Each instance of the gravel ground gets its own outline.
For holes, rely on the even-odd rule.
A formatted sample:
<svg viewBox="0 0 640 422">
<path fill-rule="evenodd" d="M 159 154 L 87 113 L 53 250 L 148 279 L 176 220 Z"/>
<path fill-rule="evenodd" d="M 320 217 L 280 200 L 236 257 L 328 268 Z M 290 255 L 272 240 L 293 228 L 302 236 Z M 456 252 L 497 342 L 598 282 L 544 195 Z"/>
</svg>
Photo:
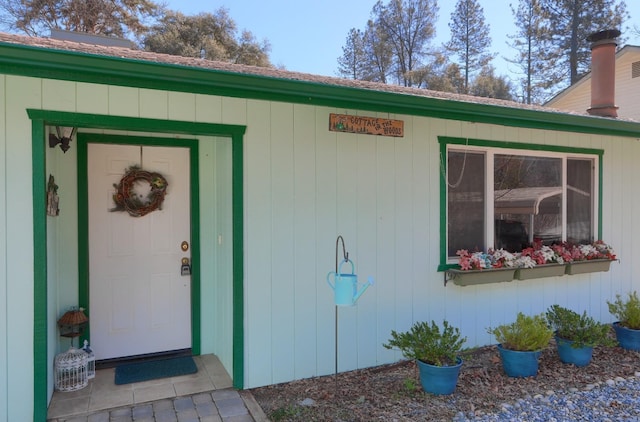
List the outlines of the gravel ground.
<svg viewBox="0 0 640 422">
<path fill-rule="evenodd" d="M 640 421 L 640 371 L 633 377 L 626 379 L 619 377 L 614 380 L 609 379 L 602 385 L 591 385 L 587 391 L 575 391 L 575 388 L 568 392 L 557 393 L 549 390 L 546 395 L 539 394 L 534 397 L 529 396 L 519 399 L 513 403 L 502 403 L 500 412 L 479 417 L 474 415 L 465 415 L 462 411 L 452 420 L 456 422 L 477 421 L 487 422 L 494 421 L 515 421 L 530 422 L 539 421 L 543 422 L 556 421 Z"/>
<path fill-rule="evenodd" d="M 619 347 L 595 349 L 592 362 L 588 366 L 580 368 L 560 362 L 553 343 L 542 352 L 538 376 L 526 378 L 509 378 L 504 373 L 496 346 L 482 347 L 465 356 L 456 391 L 450 396 L 435 396 L 423 392 L 420 386 L 417 368 L 414 362 L 403 362 L 323 377 L 319 377 L 254 389 L 250 391 L 272 421 L 491 421 L 640 421 L 640 353 L 624 350 Z"/>
</svg>

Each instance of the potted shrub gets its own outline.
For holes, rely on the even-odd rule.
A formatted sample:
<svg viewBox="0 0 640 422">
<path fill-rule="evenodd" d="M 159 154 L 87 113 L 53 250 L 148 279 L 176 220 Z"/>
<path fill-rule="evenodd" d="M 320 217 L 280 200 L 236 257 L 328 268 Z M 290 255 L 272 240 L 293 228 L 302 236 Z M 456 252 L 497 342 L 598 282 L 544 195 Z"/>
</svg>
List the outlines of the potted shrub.
<svg viewBox="0 0 640 422">
<path fill-rule="evenodd" d="M 607 301 L 609 312 L 619 320 L 613 323 L 613 327 L 615 331 L 618 342 L 621 347 L 629 350 L 640 351 L 640 300 L 636 292 L 634 291 L 628 294 L 628 298 L 625 300 L 618 294 L 614 302 Z"/>
<path fill-rule="evenodd" d="M 546 347 L 553 335 L 553 331 L 548 326 L 544 315 L 528 316 L 519 311 L 515 322 L 488 329 L 489 333 L 495 336 L 505 372 L 509 377 L 522 377 L 535 376 L 538 371 L 538 362 L 542 349 Z"/>
<path fill-rule="evenodd" d="M 459 329 L 452 326 L 445 320 L 442 325 L 442 329 L 433 320 L 430 324 L 426 322 L 416 322 L 409 331 L 399 333 L 392 330 L 390 340 L 382 346 L 388 349 L 399 349 L 406 358 L 416 360 L 420 371 L 420 378 L 423 389 L 427 392 L 440 395 L 453 393 L 456 386 L 460 368 L 463 360 L 458 356 L 467 337 L 461 337 Z"/>
<path fill-rule="evenodd" d="M 556 304 L 547 309 L 546 316 L 549 326 L 555 331 L 556 343 L 559 356 L 562 362 L 574 364 L 577 366 L 587 366 L 591 360 L 593 349 L 596 345 L 612 346 L 616 344 L 614 340 L 609 337 L 610 327 L 608 324 L 602 324 L 587 316 L 586 311 L 581 315 L 569 309 L 560 306 Z"/>
</svg>

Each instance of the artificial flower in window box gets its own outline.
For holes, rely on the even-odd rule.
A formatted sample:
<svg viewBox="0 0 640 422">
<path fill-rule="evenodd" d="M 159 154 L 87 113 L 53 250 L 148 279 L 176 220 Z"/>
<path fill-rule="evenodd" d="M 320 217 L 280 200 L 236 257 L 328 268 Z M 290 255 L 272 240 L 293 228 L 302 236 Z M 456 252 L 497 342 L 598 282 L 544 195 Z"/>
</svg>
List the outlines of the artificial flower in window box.
<svg viewBox="0 0 640 422">
<path fill-rule="evenodd" d="M 514 255 L 502 249 L 494 250 L 492 249 L 487 252 L 475 252 L 471 253 L 466 250 L 460 250 L 456 252 L 459 257 L 460 269 L 451 269 L 447 271 L 449 274 L 454 284 L 463 286 L 472 285 L 512 281 L 515 276 L 516 268 L 512 265 L 515 259 Z"/>
<path fill-rule="evenodd" d="M 583 244 L 566 246 L 567 251 L 571 254 L 571 259 L 567 261 L 566 274 L 573 275 L 594 272 L 604 272 L 609 271 L 610 265 L 612 261 L 616 260 L 616 256 L 611 246 L 601 241 L 597 241 L 590 244 Z"/>
<path fill-rule="evenodd" d="M 539 241 L 535 241 L 533 246 L 523 249 L 521 253 L 516 255 L 514 264 L 518 269 L 515 276 L 519 280 L 525 280 L 543 278 L 547 277 L 562 276 L 565 274 L 564 258 L 551 246 L 544 245 Z"/>
<path fill-rule="evenodd" d="M 566 242 L 549 246 L 544 245 L 540 242 L 535 242 L 533 246 L 524 249 L 518 253 L 513 253 L 500 249 L 496 250 L 491 249 L 487 252 L 470 252 L 466 250 L 460 250 L 456 253 L 459 258 L 459 269 L 453 269 L 447 270 L 454 284 L 466 286 L 471 285 L 510 281 L 514 279 L 523 280 L 563 275 L 602 271 L 608 271 L 610 263 L 617 258 L 612 248 L 602 241 L 597 241 L 590 244 L 571 244 Z"/>
</svg>

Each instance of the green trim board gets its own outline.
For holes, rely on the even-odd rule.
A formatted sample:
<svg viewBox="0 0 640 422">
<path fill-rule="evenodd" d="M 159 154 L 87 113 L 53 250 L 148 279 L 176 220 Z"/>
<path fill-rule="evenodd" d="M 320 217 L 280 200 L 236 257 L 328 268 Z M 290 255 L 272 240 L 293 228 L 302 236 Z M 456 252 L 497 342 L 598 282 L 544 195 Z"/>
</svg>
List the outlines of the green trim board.
<svg viewBox="0 0 640 422">
<path fill-rule="evenodd" d="M 47 385 L 50 380 L 47 368 L 47 318 L 46 183 L 45 125 L 52 125 L 82 127 L 84 129 L 103 129 L 164 133 L 231 137 L 232 147 L 233 249 L 233 375 L 234 388 L 242 389 L 244 382 L 244 321 L 243 276 L 244 261 L 243 232 L 243 137 L 246 130 L 245 126 L 150 119 L 33 109 L 28 109 L 27 113 L 32 122 L 33 212 L 34 236 L 34 370 L 34 421 L 46 420 L 47 411 Z M 79 269 L 86 274 L 88 267 L 87 262 L 79 262 Z M 87 217 L 80 215 L 78 224 L 88 224 L 81 220 Z M 79 295 L 86 295 L 87 291 L 80 291 Z M 80 248 L 88 246 L 79 243 Z"/>
<path fill-rule="evenodd" d="M 83 246 L 78 250 L 79 260 L 82 264 L 79 268 L 79 306 L 84 307 L 89 317 L 91 313 L 89 298 L 89 271 L 88 264 L 89 260 L 88 219 L 88 195 L 87 178 L 81 176 L 87 174 L 88 143 L 108 143 L 113 144 L 178 147 L 185 147 L 189 149 L 190 165 L 190 181 L 191 245 L 192 252 L 191 263 L 192 267 L 191 282 L 191 346 L 193 355 L 199 355 L 201 350 L 201 297 L 200 290 L 201 286 L 200 273 L 199 199 L 198 158 L 198 139 L 185 139 L 98 134 L 86 133 L 77 133 L 78 159 L 78 216 L 82 216 L 82 220 L 78 224 L 78 244 Z M 91 337 L 88 329 L 84 337 Z"/>
<path fill-rule="evenodd" d="M 194 144 L 189 148 L 190 154 L 190 178 L 191 218 L 192 222 L 191 227 L 191 275 L 192 279 L 191 298 L 192 309 L 191 316 L 192 338 L 192 355 L 201 355 L 201 271 L 200 264 L 201 260 L 200 229 L 200 200 L 199 193 L 200 189 L 199 180 L 199 165 L 198 140 L 187 141 L 187 145 Z M 194 280 L 197 280 L 197 284 L 194 284 Z"/>
<path fill-rule="evenodd" d="M 32 178 L 33 200 L 33 243 L 34 311 L 33 342 L 33 351 L 34 379 L 33 386 L 34 398 L 33 421 L 43 421 L 47 419 L 47 389 L 48 384 L 47 329 L 47 315 L 48 311 L 47 292 L 47 255 L 46 182 L 46 157 L 44 141 L 45 137 L 45 123 L 41 120 L 32 120 Z"/>
<path fill-rule="evenodd" d="M 492 148 L 497 148 L 512 149 L 534 151 L 542 151 L 562 153 L 584 154 L 597 155 L 601 158 L 605 152 L 601 149 L 574 147 L 555 145 L 548 145 L 528 143 L 497 141 L 468 138 L 462 138 L 443 136 L 438 136 L 438 143 L 448 145 L 459 145 L 474 146 Z"/>
<path fill-rule="evenodd" d="M 244 226 L 243 174 L 244 170 L 243 139 L 241 134 L 232 134 L 232 156 L 233 160 L 232 171 L 232 208 L 233 222 L 232 227 L 233 249 L 232 253 L 233 259 L 233 266 L 232 270 L 234 283 L 233 290 L 233 352 L 233 387 L 239 389 L 243 389 L 244 371 L 244 284 L 244 252 L 243 248 Z"/>
<path fill-rule="evenodd" d="M 599 193 L 598 202 L 595 206 L 598 214 L 598 226 L 596 230 L 598 234 L 598 238 L 602 239 L 602 221 L 603 203 L 602 199 L 603 195 L 602 191 L 603 187 L 603 160 L 604 150 L 600 149 L 537 144 L 484 140 L 480 139 L 438 136 L 439 147 L 440 179 L 440 263 L 438 267 L 438 272 L 443 272 L 451 269 L 458 268 L 458 265 L 447 263 L 447 190 L 446 172 L 447 162 L 446 158 L 448 145 L 461 145 L 494 148 L 515 149 L 533 151 L 542 151 L 562 153 L 598 155 L 598 178 L 594 182 L 598 184 Z"/>
<path fill-rule="evenodd" d="M 102 115 L 43 110 L 39 109 L 26 109 L 29 119 L 36 120 L 43 120 L 46 125 L 71 126 L 81 126 L 88 129 L 115 129 L 133 131 L 179 134 L 230 137 L 237 139 L 238 136 L 242 137 L 246 131 L 246 126 L 169 120 L 106 115 Z"/>
<path fill-rule="evenodd" d="M 456 266 L 451 264 L 447 264 L 447 187 L 446 183 L 447 161 L 447 142 L 441 142 L 441 138 L 439 138 L 439 156 L 438 158 L 440 166 L 440 190 L 439 194 L 440 204 L 440 263 L 438 267 L 438 271 L 441 272 Z"/>
<path fill-rule="evenodd" d="M 372 84 L 370 88 L 354 87 L 338 80 L 327 79 L 321 83 L 304 80 L 287 79 L 288 73 L 283 71 L 279 77 L 234 72 L 220 69 L 163 63 L 131 58 L 127 58 L 3 42 L 0 45 L 0 73 L 71 81 L 163 90 L 314 105 L 376 112 L 422 116 L 516 127 L 575 132 L 640 138 L 640 124 L 635 122 L 579 115 L 514 104 L 514 106 L 455 100 L 451 98 L 421 95 L 419 90 L 409 92 L 390 86 Z"/>
</svg>

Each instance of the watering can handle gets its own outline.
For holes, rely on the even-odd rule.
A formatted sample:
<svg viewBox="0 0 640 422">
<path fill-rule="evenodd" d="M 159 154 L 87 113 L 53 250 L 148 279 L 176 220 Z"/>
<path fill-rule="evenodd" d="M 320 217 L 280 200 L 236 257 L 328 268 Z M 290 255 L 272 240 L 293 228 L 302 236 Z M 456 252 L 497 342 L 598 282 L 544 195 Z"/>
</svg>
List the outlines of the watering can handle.
<svg viewBox="0 0 640 422">
<path fill-rule="evenodd" d="M 354 274 L 355 272 L 354 264 L 353 263 L 350 259 L 346 258 L 340 264 L 338 271 L 338 273 L 343 274 L 344 274 L 341 269 L 343 264 L 348 262 L 349 263 L 351 264 L 351 274 Z"/>
<path fill-rule="evenodd" d="M 335 291 L 335 285 L 331 283 L 331 281 L 330 280 L 332 275 L 335 276 L 337 276 L 337 273 L 332 271 L 327 274 L 326 280 L 330 287 Z"/>
</svg>

